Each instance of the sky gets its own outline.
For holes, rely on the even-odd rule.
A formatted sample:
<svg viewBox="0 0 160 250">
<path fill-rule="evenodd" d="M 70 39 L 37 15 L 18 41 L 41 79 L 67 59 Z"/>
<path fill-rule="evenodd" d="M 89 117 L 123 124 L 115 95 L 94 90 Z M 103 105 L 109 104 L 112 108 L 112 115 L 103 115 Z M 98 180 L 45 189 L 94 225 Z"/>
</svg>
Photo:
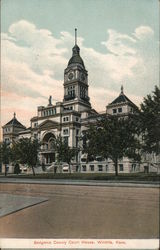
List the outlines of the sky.
<svg viewBox="0 0 160 250">
<path fill-rule="evenodd" d="M 63 85 L 64 71 L 72 54 L 72 48 L 74 45 L 74 29 L 78 28 L 78 44 L 80 48 L 80 53 L 89 75 L 89 94 L 92 106 L 98 111 L 105 111 L 106 105 L 113 101 L 119 94 L 121 85 L 124 87 L 124 92 L 133 102 L 139 106 L 145 96 L 153 91 L 155 85 L 159 85 L 159 0 L 1 0 L 1 7 L 1 106 L 1 125 L 5 124 L 13 117 L 13 113 L 16 112 L 16 116 L 21 123 L 28 127 L 30 126 L 30 118 L 37 115 L 37 106 L 47 106 L 49 95 L 52 95 L 53 104 L 63 99 Z"/>
</svg>

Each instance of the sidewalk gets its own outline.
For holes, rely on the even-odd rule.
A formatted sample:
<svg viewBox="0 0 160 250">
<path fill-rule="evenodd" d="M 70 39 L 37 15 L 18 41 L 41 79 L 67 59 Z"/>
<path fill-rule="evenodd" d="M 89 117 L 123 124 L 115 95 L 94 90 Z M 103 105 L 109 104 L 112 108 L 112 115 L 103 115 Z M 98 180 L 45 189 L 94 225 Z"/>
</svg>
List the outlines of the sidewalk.
<svg viewBox="0 0 160 250">
<path fill-rule="evenodd" d="M 56 179 L 58 180 L 52 179 L 37 179 L 13 178 L 9 178 L 5 177 L 7 178 L 0 178 L 0 183 L 15 183 L 19 184 L 23 183 L 28 184 L 33 184 L 52 185 L 68 185 L 87 186 L 97 186 L 108 187 L 106 186 L 112 187 L 110 186 L 117 187 L 134 187 L 159 188 L 160 186 L 160 182 L 156 182 L 138 181 L 116 181 L 110 180 L 106 181 L 102 180 L 103 181 L 91 180 L 72 180 Z"/>
</svg>

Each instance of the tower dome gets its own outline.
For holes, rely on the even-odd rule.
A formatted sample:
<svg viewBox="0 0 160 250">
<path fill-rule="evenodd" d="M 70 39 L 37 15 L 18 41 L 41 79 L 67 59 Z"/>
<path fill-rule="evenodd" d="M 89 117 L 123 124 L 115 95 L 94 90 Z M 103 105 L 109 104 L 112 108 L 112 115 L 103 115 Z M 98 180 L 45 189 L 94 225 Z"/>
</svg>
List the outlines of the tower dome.
<svg viewBox="0 0 160 250">
<path fill-rule="evenodd" d="M 75 44 L 73 48 L 72 49 L 72 56 L 69 61 L 68 64 L 68 66 L 73 66 L 71 65 L 79 64 L 85 69 L 84 63 L 81 57 L 80 56 L 80 49 L 77 44 L 77 29 L 75 29 Z"/>
</svg>

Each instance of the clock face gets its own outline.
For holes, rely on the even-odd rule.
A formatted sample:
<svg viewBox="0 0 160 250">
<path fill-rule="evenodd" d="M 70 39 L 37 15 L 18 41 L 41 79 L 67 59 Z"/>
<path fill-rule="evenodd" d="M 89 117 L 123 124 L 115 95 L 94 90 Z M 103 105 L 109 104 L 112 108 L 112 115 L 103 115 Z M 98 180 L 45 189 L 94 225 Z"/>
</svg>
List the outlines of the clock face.
<svg viewBox="0 0 160 250">
<path fill-rule="evenodd" d="M 68 79 L 71 80 L 72 80 L 74 75 L 73 75 L 72 71 L 70 74 L 69 72 Z"/>
<path fill-rule="evenodd" d="M 85 79 L 85 75 L 83 74 L 81 74 L 81 80 L 84 81 Z"/>
</svg>

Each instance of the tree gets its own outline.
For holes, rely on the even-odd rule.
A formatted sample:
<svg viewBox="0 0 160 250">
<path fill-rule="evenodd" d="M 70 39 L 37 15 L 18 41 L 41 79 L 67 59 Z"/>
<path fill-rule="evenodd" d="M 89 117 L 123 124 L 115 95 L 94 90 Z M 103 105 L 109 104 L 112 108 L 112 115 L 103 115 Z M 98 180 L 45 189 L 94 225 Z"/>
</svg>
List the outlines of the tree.
<svg viewBox="0 0 160 250">
<path fill-rule="evenodd" d="M 152 166 L 156 167 L 158 172 L 160 169 L 160 89 L 156 85 L 152 95 L 150 94 L 146 97 L 141 105 L 141 111 L 139 116 L 142 139 L 143 144 L 142 148 L 142 152 L 144 152 L 145 160 L 148 164 L 150 162 Z M 152 162 L 153 158 L 152 157 L 152 153 L 157 159 L 156 165 Z"/>
<path fill-rule="evenodd" d="M 18 175 L 21 171 L 18 163 L 16 163 L 14 167 L 14 173 Z"/>
<path fill-rule="evenodd" d="M 9 144 L 8 144 L 5 142 L 4 142 L 0 144 L 0 162 L 4 164 L 5 166 L 5 176 L 7 176 L 7 164 L 9 164 L 11 157 L 11 152 Z"/>
<path fill-rule="evenodd" d="M 125 156 L 126 156 L 135 160 L 138 161 L 140 160 L 139 150 L 140 148 L 140 144 L 134 123 L 132 117 L 124 118 L 116 116 L 109 116 L 99 121 L 97 121 L 96 125 L 91 126 L 86 133 L 87 141 L 84 151 L 88 154 L 88 158 L 89 157 L 101 156 L 105 158 L 110 158 L 113 162 L 115 167 L 115 171 L 116 177 L 118 174 L 118 160 Z"/>
<path fill-rule="evenodd" d="M 22 164 L 26 164 L 32 168 L 33 174 L 35 177 L 35 172 L 34 168 L 36 165 L 38 161 L 38 152 L 40 145 L 41 144 L 37 141 L 39 140 L 33 140 L 30 138 L 22 138 L 16 142 L 13 143 L 12 150 L 12 159 L 16 160 L 17 161 Z"/>
<path fill-rule="evenodd" d="M 57 155 L 57 159 L 58 163 L 63 162 L 67 162 L 69 166 L 69 170 L 71 174 L 71 169 L 70 164 L 71 166 L 71 161 L 76 154 L 77 154 L 78 150 L 76 148 L 72 148 L 68 146 L 68 145 L 63 139 L 60 135 L 55 139 L 55 150 Z"/>
<path fill-rule="evenodd" d="M 143 136 L 143 143 L 144 141 L 143 149 L 145 152 L 150 153 L 154 152 L 157 156 L 158 155 L 160 154 L 160 89 L 156 86 L 155 85 L 155 90 L 153 91 L 153 95 L 147 95 L 147 97 L 146 97 L 141 105 L 140 122 L 141 120 L 141 129 Z"/>
</svg>

